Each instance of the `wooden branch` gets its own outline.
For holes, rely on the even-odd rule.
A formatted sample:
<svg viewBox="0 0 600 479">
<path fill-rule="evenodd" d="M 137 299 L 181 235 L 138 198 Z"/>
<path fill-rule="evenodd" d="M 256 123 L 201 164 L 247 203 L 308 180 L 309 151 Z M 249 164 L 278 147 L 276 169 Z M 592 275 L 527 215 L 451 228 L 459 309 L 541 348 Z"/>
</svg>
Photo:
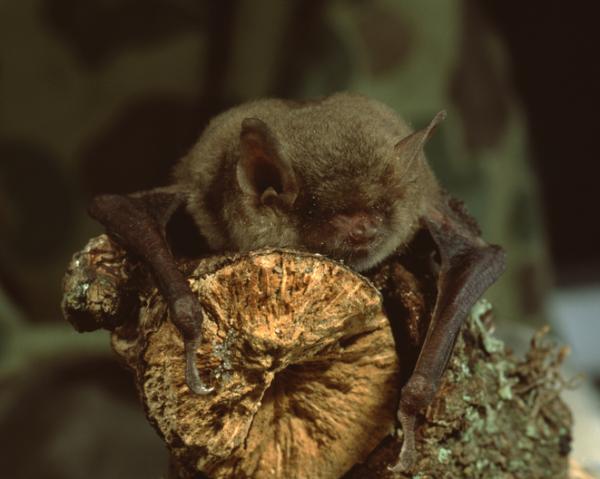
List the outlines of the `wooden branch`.
<svg viewBox="0 0 600 479">
<path fill-rule="evenodd" d="M 393 436 L 401 377 L 411 370 L 413 364 L 396 348 L 387 317 L 383 314 L 380 294 L 369 281 L 341 265 L 317 255 L 288 251 L 261 251 L 242 255 L 210 258 L 182 266 L 207 313 L 197 360 L 205 381 L 217 387 L 214 395 L 194 396 L 185 385 L 183 345 L 179 335 L 169 320 L 166 306 L 150 280 L 113 242 L 101 235 L 75 256 L 66 275 L 63 311 L 79 331 L 101 327 L 111 330 L 113 349 L 132 370 L 148 417 L 169 447 L 176 477 L 249 478 L 362 478 L 411 477 L 415 474 L 393 476 L 385 467 L 394 461 L 400 444 Z M 464 328 L 436 399 L 425 413 L 418 435 L 418 477 L 567 477 L 571 415 L 557 396 L 563 386 L 557 369 L 564 354 L 537 338 L 525 360 L 514 359 L 489 332 L 489 310 L 482 302 Z M 406 317 L 393 319 L 416 327 L 426 307 L 416 279 L 398 264 L 400 282 L 396 299 L 403 303 Z"/>
</svg>

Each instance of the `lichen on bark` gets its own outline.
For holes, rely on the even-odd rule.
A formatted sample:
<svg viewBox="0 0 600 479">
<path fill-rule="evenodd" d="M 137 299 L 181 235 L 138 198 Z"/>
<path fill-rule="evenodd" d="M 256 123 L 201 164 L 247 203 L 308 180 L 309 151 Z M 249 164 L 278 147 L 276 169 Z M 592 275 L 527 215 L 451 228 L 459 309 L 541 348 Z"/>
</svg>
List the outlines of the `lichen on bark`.
<svg viewBox="0 0 600 479">
<path fill-rule="evenodd" d="M 383 442 L 365 464 L 356 467 L 346 478 L 383 478 L 402 477 L 415 479 L 464 478 L 498 479 L 503 478 L 569 478 L 568 456 L 570 448 L 572 420 L 570 412 L 558 396 L 559 392 L 569 385 L 560 374 L 559 368 L 567 350 L 558 347 L 545 337 L 545 330 L 535 335 L 531 342 L 531 348 L 524 358 L 515 357 L 498 338 L 493 336 L 491 306 L 483 299 L 476 304 L 461 331 L 451 359 L 435 399 L 425 412 L 418 433 L 418 462 L 414 473 L 394 476 L 384 468 L 398 451 L 398 445 L 390 440 Z"/>
</svg>

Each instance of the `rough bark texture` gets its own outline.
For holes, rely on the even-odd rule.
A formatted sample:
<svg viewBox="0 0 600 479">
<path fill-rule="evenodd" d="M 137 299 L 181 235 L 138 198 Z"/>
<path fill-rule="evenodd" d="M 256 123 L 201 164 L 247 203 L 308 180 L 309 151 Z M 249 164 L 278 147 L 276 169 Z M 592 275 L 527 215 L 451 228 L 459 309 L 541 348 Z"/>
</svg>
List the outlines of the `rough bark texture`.
<svg viewBox="0 0 600 479">
<path fill-rule="evenodd" d="M 183 266 L 207 313 L 197 360 L 205 380 L 218 388 L 211 396 L 194 396 L 185 385 L 182 340 L 168 318 L 167 308 L 149 278 L 129 264 L 125 254 L 104 235 L 94 240 L 73 259 L 66 277 L 63 310 L 78 331 L 102 327 L 111 330 L 113 349 L 134 372 L 148 418 L 166 442 L 173 459 L 173 468 L 177 477 L 296 478 L 451 478 L 569 478 L 568 456 L 572 416 L 557 395 L 566 384 L 557 370 L 565 353 L 537 335 L 526 358 L 515 359 L 491 333 L 490 305 L 480 301 L 464 327 L 436 399 L 425 413 L 417 433 L 419 461 L 413 474 L 393 476 L 386 468 L 395 458 L 400 444 L 390 433 L 394 430 L 400 380 L 413 365 L 397 348 L 378 292 L 369 281 L 335 262 L 316 255 L 287 251 L 261 251 L 245 255 L 211 258 Z M 405 282 L 398 290 L 407 318 L 395 318 L 415 325 L 426 308 L 416 282 L 404 271 Z M 123 310 L 131 317 L 123 322 Z"/>
</svg>

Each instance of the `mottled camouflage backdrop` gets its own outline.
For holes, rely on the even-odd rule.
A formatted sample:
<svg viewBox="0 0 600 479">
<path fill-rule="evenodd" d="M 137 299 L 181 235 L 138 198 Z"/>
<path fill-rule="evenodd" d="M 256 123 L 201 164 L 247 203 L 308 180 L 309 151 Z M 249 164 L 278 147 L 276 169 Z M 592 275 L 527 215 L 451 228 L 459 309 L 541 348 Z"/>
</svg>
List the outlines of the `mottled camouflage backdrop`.
<svg viewBox="0 0 600 479">
<path fill-rule="evenodd" d="M 184 154 L 212 115 L 242 101 L 263 96 L 309 97 L 341 90 L 356 90 L 388 103 L 419 128 L 443 107 L 450 115 L 426 150 L 434 168 L 449 190 L 466 201 L 490 241 L 504 245 L 509 252 L 509 271 L 487 296 L 496 304 L 499 321 L 539 321 L 550 276 L 535 178 L 527 158 L 527 130 L 520 104 L 511 83 L 511 66 L 502 43 L 476 2 L 429 0 L 402 1 L 280 1 L 226 0 L 207 2 L 188 0 L 24 0 L 0 3 L 0 370 L 3 387 L 0 393 L 1 476 L 15 478 L 46 477 L 52 478 L 157 477 L 167 461 L 160 443 L 142 417 L 126 374 L 113 364 L 104 334 L 79 336 L 60 320 L 60 279 L 70 255 L 101 229 L 85 215 L 86 202 L 97 192 L 129 192 L 166 183 L 173 163 Z"/>
</svg>

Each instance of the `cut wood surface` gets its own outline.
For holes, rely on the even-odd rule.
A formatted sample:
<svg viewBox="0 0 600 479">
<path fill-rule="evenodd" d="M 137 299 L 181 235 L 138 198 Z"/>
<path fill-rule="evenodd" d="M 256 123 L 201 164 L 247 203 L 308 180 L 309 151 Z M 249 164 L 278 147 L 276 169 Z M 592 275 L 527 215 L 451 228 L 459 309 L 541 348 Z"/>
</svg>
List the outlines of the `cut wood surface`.
<svg viewBox="0 0 600 479">
<path fill-rule="evenodd" d="M 238 477 L 338 477 L 367 456 L 392 429 L 397 401 L 398 363 L 387 319 L 382 313 L 380 297 L 370 285 L 340 265 L 311 256 L 273 252 L 251 255 L 200 278 L 192 274 L 192 286 L 208 313 L 203 327 L 203 344 L 198 351 L 198 363 L 206 381 L 217 387 L 214 394 L 198 397 L 189 391 L 184 380 L 183 345 L 177 332 L 169 321 L 164 321 L 165 307 L 155 294 L 149 298 L 149 307 L 143 311 L 152 325 L 144 332 L 146 348 L 131 366 L 143 372 L 141 392 L 150 418 L 154 421 L 184 471 L 200 470 L 215 478 Z M 115 340 L 115 350 L 120 353 L 121 341 Z"/>
</svg>

